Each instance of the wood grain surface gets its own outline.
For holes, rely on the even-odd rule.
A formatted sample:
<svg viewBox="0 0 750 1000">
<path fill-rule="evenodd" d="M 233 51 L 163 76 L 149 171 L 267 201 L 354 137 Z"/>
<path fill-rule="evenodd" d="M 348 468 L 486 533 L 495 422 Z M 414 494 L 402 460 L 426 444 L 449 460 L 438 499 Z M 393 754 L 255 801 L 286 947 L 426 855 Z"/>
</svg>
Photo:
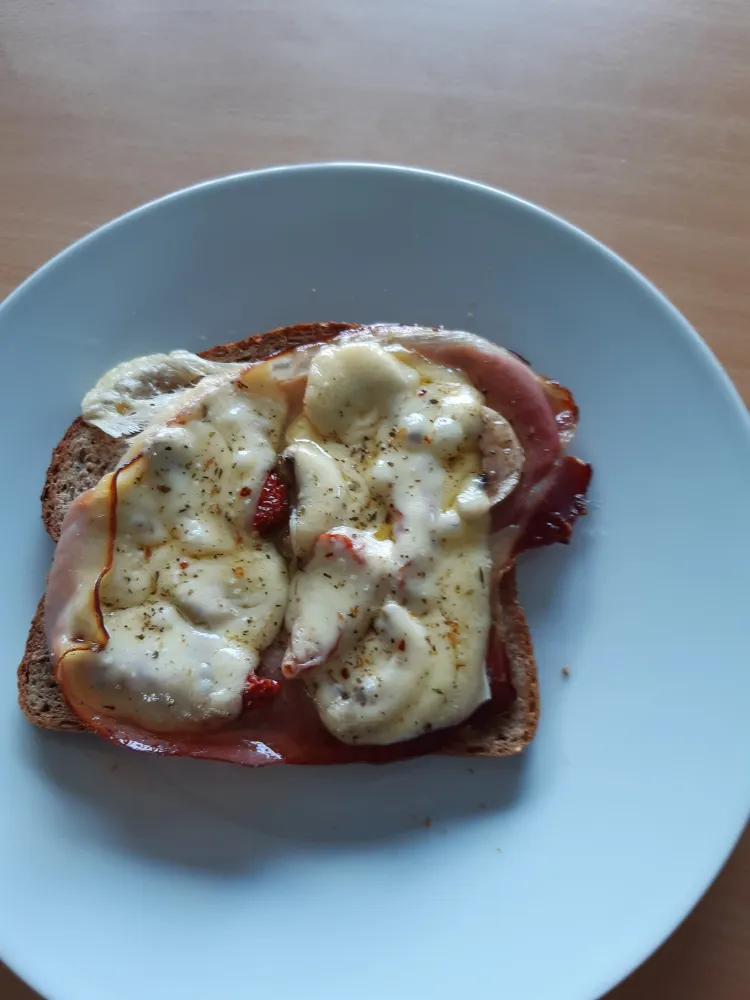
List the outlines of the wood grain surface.
<svg viewBox="0 0 750 1000">
<path fill-rule="evenodd" d="M 727 368 L 746 399 L 750 399 L 750 4 L 745 0 L 237 0 L 4 0 L 0 5 L 0 299 L 57 250 L 96 226 L 143 201 L 207 177 L 282 162 L 354 158 L 409 163 L 480 179 L 540 203 L 590 231 L 654 280 L 699 329 Z M 750 994 L 750 835 L 746 835 L 708 896 L 661 950 L 610 995 L 609 1000 L 745 1000 Z M 0 968 L 0 998 L 28 1000 L 36 995 Z"/>
</svg>

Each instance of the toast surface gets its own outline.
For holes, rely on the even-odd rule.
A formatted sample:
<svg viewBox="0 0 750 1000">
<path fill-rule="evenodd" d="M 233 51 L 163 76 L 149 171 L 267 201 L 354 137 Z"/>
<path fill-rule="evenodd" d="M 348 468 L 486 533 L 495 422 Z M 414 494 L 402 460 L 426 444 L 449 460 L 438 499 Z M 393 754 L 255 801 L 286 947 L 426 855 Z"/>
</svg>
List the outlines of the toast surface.
<svg viewBox="0 0 750 1000">
<path fill-rule="evenodd" d="M 537 670 L 525 615 L 517 597 L 515 574 L 512 570 L 503 576 L 500 586 L 503 631 L 511 668 L 511 678 L 518 697 L 505 712 L 491 711 L 491 704 L 482 708 L 474 717 L 455 729 L 452 738 L 440 749 L 443 754 L 479 756 L 501 756 L 520 752 L 533 738 L 539 715 Z M 63 518 L 70 503 L 114 467 L 126 448 L 125 440 L 112 438 L 79 417 L 70 426 L 53 453 L 41 497 L 43 523 L 53 540 L 59 539 Z M 54 677 L 44 631 L 44 601 L 42 597 L 32 621 L 23 657 L 18 669 L 19 705 L 28 719 L 41 728 L 63 731 L 86 731 L 63 697 Z M 278 329 L 231 344 L 223 344 L 201 353 L 201 357 L 216 361 L 237 362 L 261 360 L 293 347 L 329 339 L 353 325 L 338 323 L 312 323 Z"/>
</svg>

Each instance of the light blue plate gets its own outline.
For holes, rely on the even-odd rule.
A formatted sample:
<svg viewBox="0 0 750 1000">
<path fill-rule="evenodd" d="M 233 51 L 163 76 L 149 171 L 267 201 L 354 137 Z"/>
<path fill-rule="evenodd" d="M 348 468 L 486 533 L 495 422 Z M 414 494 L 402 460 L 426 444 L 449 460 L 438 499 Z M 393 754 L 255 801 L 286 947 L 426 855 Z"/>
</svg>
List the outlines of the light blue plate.
<svg viewBox="0 0 750 1000">
<path fill-rule="evenodd" d="M 0 692 L 0 951 L 18 972 L 53 1000 L 203 1000 L 224 997 L 453 1000 L 466 994 L 529 1000 L 592 1000 L 626 974 L 667 936 L 713 879 L 746 822 L 750 800 L 750 540 L 750 428 L 744 406 L 702 341 L 658 292 L 618 258 L 577 230 L 527 203 L 463 180 L 403 169 L 347 164 L 277 169 L 208 183 L 140 208 L 68 249 L 23 285 L 1 308 L 0 422 L 4 471 L 0 541 L 5 583 L 0 619 L 7 660 Z M 543 713 L 537 740 L 521 759 L 480 761 L 429 759 L 381 767 L 247 770 L 126 753 L 90 737 L 40 734 L 17 711 L 14 672 L 50 558 L 37 501 L 49 453 L 97 376 L 121 358 L 177 347 L 199 349 L 273 327 L 309 320 L 395 321 L 471 329 L 512 348 L 573 389 L 583 415 L 574 451 L 595 464 L 592 510 L 570 546 L 526 557 L 521 580 L 539 660 Z"/>
</svg>

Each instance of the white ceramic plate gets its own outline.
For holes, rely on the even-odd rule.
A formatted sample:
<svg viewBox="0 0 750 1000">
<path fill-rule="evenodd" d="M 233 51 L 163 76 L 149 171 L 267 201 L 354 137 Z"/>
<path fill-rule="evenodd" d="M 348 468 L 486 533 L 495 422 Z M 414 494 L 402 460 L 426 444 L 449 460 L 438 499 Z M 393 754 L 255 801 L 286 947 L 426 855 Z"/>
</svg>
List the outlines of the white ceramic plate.
<svg viewBox="0 0 750 1000">
<path fill-rule="evenodd" d="M 587 236 L 536 208 L 483 186 L 416 171 L 358 164 L 272 170 L 209 183 L 163 199 L 107 226 L 63 253 L 22 286 L 0 309 L 0 431 L 5 466 L 0 539 L 5 585 L 0 617 L 6 661 L 0 692 L 0 948 L 6 961 L 53 1000 L 237 997 L 348 1000 L 506 996 L 521 1000 L 588 1000 L 603 993 L 661 942 L 705 890 L 743 829 L 750 801 L 750 541 L 750 435 L 746 410 L 706 347 L 676 311 L 632 269 Z M 575 452 L 595 464 L 592 509 L 570 546 L 526 557 L 520 582 L 538 652 L 543 710 L 538 738 L 521 759 L 480 761 L 428 759 L 380 767 L 246 770 L 225 765 L 152 758 L 116 749 L 92 737 L 41 734 L 17 711 L 14 672 L 50 558 L 37 500 L 49 453 L 97 376 L 116 361 L 155 350 L 204 347 L 280 325 L 309 320 L 402 321 L 471 329 L 511 347 L 572 388 L 583 412 Z"/>
</svg>

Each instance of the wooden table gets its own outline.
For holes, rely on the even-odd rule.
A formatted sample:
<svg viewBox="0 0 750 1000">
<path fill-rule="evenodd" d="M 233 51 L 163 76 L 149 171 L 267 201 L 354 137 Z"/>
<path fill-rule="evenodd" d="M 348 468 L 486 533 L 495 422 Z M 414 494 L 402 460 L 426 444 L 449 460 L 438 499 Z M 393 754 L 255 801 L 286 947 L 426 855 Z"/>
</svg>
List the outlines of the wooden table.
<svg viewBox="0 0 750 1000">
<path fill-rule="evenodd" d="M 700 330 L 750 400 L 750 8 L 746 0 L 266 0 L 7 0 L 0 8 L 0 298 L 60 248 L 111 217 L 143 201 L 206 177 L 280 162 L 355 159 L 410 163 L 477 178 L 539 202 L 601 238 L 655 281 Z M 713 889 L 668 943 L 608 1000 L 740 1000 L 750 995 L 750 833 L 746 835 Z M 0 995 L 6 1000 L 30 1000 L 32 992 L 0 969 Z"/>
</svg>

